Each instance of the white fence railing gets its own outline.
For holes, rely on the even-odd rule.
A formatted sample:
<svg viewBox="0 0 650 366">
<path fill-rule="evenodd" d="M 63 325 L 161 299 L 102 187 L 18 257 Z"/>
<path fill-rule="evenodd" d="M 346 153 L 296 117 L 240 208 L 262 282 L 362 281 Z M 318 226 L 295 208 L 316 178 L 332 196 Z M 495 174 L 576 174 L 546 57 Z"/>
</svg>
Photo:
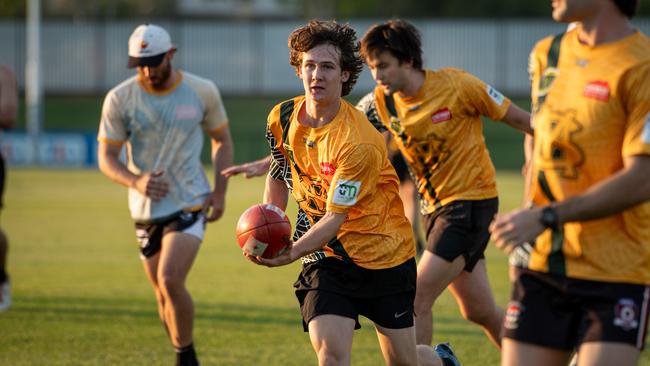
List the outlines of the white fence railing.
<svg viewBox="0 0 650 366">
<path fill-rule="evenodd" d="M 215 81 L 224 94 L 289 94 L 301 92 L 301 86 L 288 63 L 287 37 L 291 30 L 302 24 L 302 21 L 271 21 L 239 22 L 179 20 L 161 22 L 170 32 L 179 49 L 175 61 L 175 65 Z M 528 93 L 527 57 L 535 42 L 546 35 L 562 32 L 564 26 L 548 20 L 500 20 L 418 20 L 413 22 L 422 32 L 425 66 L 431 68 L 452 66 L 467 70 L 506 93 L 513 95 L 524 95 Z M 141 22 L 132 21 L 80 22 L 46 21 L 42 24 L 43 87 L 46 93 L 101 94 L 133 73 L 126 68 L 127 39 L 134 26 Z M 0 63 L 10 64 L 19 74 L 20 84 L 24 86 L 25 42 L 25 24 L 21 21 L 1 20 L 0 25 Z M 365 70 L 353 92 L 360 95 L 374 87 L 370 74 Z M 369 26 L 382 20 L 353 20 L 349 23 L 362 35 Z M 650 19 L 638 19 L 633 22 L 646 34 L 650 34 Z"/>
</svg>

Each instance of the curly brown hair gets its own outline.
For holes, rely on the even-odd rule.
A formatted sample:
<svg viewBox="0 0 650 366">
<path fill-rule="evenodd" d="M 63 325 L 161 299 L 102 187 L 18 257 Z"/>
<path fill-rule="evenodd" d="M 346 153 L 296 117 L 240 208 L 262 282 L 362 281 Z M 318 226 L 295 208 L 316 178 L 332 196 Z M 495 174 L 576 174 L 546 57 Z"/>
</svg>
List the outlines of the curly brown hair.
<svg viewBox="0 0 650 366">
<path fill-rule="evenodd" d="M 324 44 L 330 44 L 337 48 L 340 58 L 340 66 L 342 70 L 349 72 L 349 77 L 347 81 L 343 83 L 341 96 L 344 96 L 350 93 L 357 80 L 359 75 L 363 68 L 363 62 L 358 53 L 360 46 L 356 36 L 356 32 L 347 24 L 339 24 L 335 21 L 310 20 L 306 25 L 295 30 L 289 35 L 288 42 L 288 46 L 290 50 L 289 62 L 297 71 L 301 67 L 302 59 L 302 53 L 308 51 L 317 46 Z"/>
</svg>

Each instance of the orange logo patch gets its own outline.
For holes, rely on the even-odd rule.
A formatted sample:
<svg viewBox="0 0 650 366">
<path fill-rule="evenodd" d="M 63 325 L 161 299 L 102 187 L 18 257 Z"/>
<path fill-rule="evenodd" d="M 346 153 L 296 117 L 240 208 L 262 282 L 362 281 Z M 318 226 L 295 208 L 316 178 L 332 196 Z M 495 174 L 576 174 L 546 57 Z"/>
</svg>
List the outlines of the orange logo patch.
<svg viewBox="0 0 650 366">
<path fill-rule="evenodd" d="M 322 162 L 320 163 L 321 173 L 327 176 L 333 176 L 335 172 L 336 169 L 331 163 L 327 162 Z"/>
<path fill-rule="evenodd" d="M 143 49 L 147 48 L 148 46 L 148 42 L 147 42 L 143 40 L 142 42 L 141 40 L 140 48 Z"/>
<path fill-rule="evenodd" d="M 446 107 L 444 108 L 439 110 L 432 114 L 431 119 L 434 124 L 442 122 L 451 120 L 452 118 L 452 114 L 450 110 Z"/>
<path fill-rule="evenodd" d="M 610 87 L 606 81 L 592 81 L 586 85 L 583 94 L 585 97 L 595 99 L 600 101 L 607 102 L 609 98 L 610 94 Z"/>
</svg>

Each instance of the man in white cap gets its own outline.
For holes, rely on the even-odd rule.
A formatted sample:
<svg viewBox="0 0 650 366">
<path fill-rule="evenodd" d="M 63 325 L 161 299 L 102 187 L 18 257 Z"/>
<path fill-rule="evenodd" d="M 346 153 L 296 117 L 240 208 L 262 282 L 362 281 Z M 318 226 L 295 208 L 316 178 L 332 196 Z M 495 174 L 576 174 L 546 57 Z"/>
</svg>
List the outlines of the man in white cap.
<svg viewBox="0 0 650 366">
<path fill-rule="evenodd" d="M 98 136 L 98 160 L 100 170 L 112 180 L 129 188 L 129 207 L 135 225 L 145 271 L 157 298 L 159 315 L 177 353 L 176 366 L 198 365 L 192 335 L 194 310 L 191 297 L 185 286 L 185 280 L 204 237 L 205 223 L 219 219 L 223 215 L 226 181 L 218 172 L 231 165 L 233 150 L 227 118 L 219 92 L 213 82 L 172 67 L 171 62 L 176 51 L 167 32 L 159 26 L 147 24 L 138 26 L 129 39 L 129 68 L 137 68 L 137 74 L 110 90 L 104 101 Z M 212 190 L 203 170 L 200 158 L 203 142 L 203 131 L 211 138 L 212 158 L 215 173 L 215 186 Z M 123 144 L 126 144 L 126 164 L 119 159 Z"/>
</svg>

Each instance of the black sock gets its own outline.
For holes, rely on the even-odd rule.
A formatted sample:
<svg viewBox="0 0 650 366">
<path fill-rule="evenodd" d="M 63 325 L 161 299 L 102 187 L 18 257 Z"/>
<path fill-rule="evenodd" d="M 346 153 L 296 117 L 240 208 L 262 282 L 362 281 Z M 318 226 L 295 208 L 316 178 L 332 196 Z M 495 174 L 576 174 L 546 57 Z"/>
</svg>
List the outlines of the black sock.
<svg viewBox="0 0 650 366">
<path fill-rule="evenodd" d="M 199 366 L 195 351 L 192 343 L 182 348 L 176 348 L 177 355 L 177 359 L 176 366 Z"/>
<path fill-rule="evenodd" d="M 8 278 L 6 271 L 4 269 L 0 269 L 0 284 L 4 283 Z"/>
</svg>

